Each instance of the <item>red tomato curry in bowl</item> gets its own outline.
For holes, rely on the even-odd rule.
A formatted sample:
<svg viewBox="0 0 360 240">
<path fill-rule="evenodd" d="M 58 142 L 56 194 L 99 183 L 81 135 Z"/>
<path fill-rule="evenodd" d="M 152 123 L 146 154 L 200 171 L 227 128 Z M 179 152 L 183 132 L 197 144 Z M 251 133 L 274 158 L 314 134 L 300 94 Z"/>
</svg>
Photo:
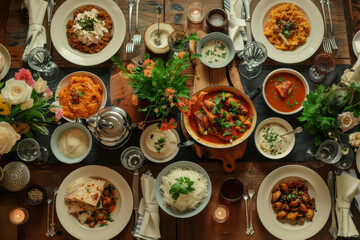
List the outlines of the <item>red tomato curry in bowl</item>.
<svg viewBox="0 0 360 240">
<path fill-rule="evenodd" d="M 187 131 L 194 140 L 203 145 L 213 148 L 225 148 L 232 147 L 242 142 L 249 137 L 251 133 L 254 129 L 256 124 L 256 111 L 254 105 L 248 97 L 238 89 L 228 86 L 213 86 L 204 89 L 195 94 L 193 97 L 194 102 L 189 115 L 183 115 L 184 125 Z"/>
<path fill-rule="evenodd" d="M 309 93 L 309 87 L 307 82 L 305 78 L 298 72 L 292 69 L 282 68 L 274 71 L 269 74 L 264 81 L 263 86 L 263 96 L 265 101 L 270 108 L 276 112 L 284 115 L 288 115 L 296 113 L 303 109 L 302 103 L 305 99 L 307 93 Z"/>
</svg>

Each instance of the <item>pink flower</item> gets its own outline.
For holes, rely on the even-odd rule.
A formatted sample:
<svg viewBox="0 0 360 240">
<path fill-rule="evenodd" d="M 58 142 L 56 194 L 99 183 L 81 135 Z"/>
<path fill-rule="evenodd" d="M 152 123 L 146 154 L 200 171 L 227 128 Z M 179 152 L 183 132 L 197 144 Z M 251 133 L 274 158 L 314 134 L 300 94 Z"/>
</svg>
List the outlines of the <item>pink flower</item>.
<svg viewBox="0 0 360 240">
<path fill-rule="evenodd" d="M 62 108 L 56 108 L 55 119 L 56 123 L 57 122 L 62 118 L 64 112 Z"/>
<path fill-rule="evenodd" d="M 15 79 L 17 80 L 21 80 L 26 82 L 30 87 L 34 88 L 34 87 L 36 83 L 36 81 L 34 80 L 30 71 L 26 69 L 23 68 L 18 71 L 20 72 L 15 73 Z"/>
<path fill-rule="evenodd" d="M 47 98 L 49 98 L 52 94 L 52 93 L 49 88 L 48 86 L 44 92 L 44 96 Z"/>
</svg>

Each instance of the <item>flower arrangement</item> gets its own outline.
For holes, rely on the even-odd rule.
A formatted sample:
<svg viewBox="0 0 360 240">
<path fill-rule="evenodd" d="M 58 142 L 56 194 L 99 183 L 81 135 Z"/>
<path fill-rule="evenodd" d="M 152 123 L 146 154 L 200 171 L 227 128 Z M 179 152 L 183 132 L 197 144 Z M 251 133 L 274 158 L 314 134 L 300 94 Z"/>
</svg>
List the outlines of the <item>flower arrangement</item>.
<svg viewBox="0 0 360 240">
<path fill-rule="evenodd" d="M 1 92 L 0 97 L 0 154 L 8 153 L 23 134 L 29 137 L 33 137 L 32 131 L 47 135 L 49 132 L 46 126 L 51 123 L 59 121 L 63 114 L 62 108 L 60 107 L 51 105 L 50 100 L 52 99 L 53 95 L 46 82 L 42 78 L 34 79 L 30 71 L 26 69 L 20 69 L 19 72 L 15 73 L 15 77 L 6 81 L 5 83 L 0 83 Z M 50 117 L 47 116 L 50 111 L 54 111 L 55 115 Z"/>
<path fill-rule="evenodd" d="M 182 71 L 186 69 L 191 65 L 190 60 L 200 55 L 197 54 L 191 56 L 191 58 L 189 53 L 181 52 L 176 56 L 169 59 L 166 63 L 161 58 L 150 59 L 149 53 L 145 55 L 143 63 L 144 67 L 138 67 L 131 63 L 127 65 L 126 70 L 122 65 L 121 61 L 117 58 L 113 57 L 112 59 L 117 66 L 123 69 L 124 73 L 121 74 L 129 79 L 129 83 L 133 89 L 132 103 L 140 107 L 138 110 L 147 114 L 143 122 L 138 123 L 139 128 L 143 129 L 146 123 L 157 121 L 159 121 L 159 127 L 161 131 L 169 130 L 177 126 L 175 119 L 171 118 L 169 119 L 170 114 L 173 114 L 179 111 L 186 111 L 189 100 L 189 90 L 186 86 L 186 83 L 190 75 L 181 75 Z M 156 120 L 148 121 L 149 117 L 156 117 Z"/>
</svg>

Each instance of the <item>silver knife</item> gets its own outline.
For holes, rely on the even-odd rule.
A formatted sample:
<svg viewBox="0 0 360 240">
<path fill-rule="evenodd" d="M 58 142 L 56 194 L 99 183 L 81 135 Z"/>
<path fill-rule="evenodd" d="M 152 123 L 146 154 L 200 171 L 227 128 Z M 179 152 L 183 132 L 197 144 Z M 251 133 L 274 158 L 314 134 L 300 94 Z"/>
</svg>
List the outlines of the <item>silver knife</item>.
<svg viewBox="0 0 360 240">
<path fill-rule="evenodd" d="M 25 54 L 27 51 L 27 50 L 29 47 L 32 41 L 33 36 L 32 34 L 26 42 L 25 48 L 24 51 L 22 58 L 23 59 L 21 60 L 26 62 L 27 60 L 27 56 L 25 56 Z"/>
<path fill-rule="evenodd" d="M 139 171 L 137 170 L 135 170 L 134 173 L 132 186 L 133 196 L 133 207 L 135 215 L 135 226 L 136 226 L 138 218 L 139 200 L 139 190 L 138 192 L 139 186 Z"/>
<path fill-rule="evenodd" d="M 334 184 L 334 175 L 332 171 L 329 171 L 327 181 L 327 183 L 329 190 L 331 198 L 331 226 L 329 230 L 330 234 L 332 235 L 333 239 L 336 239 L 337 237 L 337 230 L 338 232 L 336 220 L 335 201 Z"/>
<path fill-rule="evenodd" d="M 250 13 L 251 9 L 251 4 L 252 0 L 244 0 L 245 9 L 246 13 L 246 27 L 247 39 L 247 43 L 251 43 L 252 41 L 251 24 L 251 17 Z"/>
<path fill-rule="evenodd" d="M 46 47 L 47 49 L 50 53 L 51 55 L 51 46 L 52 46 L 50 30 L 53 14 L 53 9 L 56 4 L 54 1 L 55 0 L 48 0 L 47 13 L 47 17 L 48 19 L 46 33 L 47 38 L 47 42 Z"/>
</svg>

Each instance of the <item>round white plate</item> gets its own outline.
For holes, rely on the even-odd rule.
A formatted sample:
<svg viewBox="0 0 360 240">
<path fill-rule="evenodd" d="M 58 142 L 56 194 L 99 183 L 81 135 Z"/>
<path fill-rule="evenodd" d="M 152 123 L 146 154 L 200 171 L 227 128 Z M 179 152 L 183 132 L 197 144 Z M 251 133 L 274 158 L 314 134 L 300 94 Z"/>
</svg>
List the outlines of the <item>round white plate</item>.
<svg viewBox="0 0 360 240">
<path fill-rule="evenodd" d="M 99 64 L 111 58 L 119 49 L 124 41 L 126 30 L 126 24 L 124 16 L 118 5 L 113 0 L 67 0 L 58 8 L 54 15 L 51 26 L 51 39 L 56 49 L 60 54 L 63 57 L 67 60 L 75 64 L 83 66 L 91 66 Z M 85 5 L 94 5 L 106 11 L 111 17 L 113 24 L 112 35 L 112 39 L 106 47 L 101 52 L 93 54 L 84 53 L 71 47 L 68 42 L 66 32 L 66 25 L 69 19 L 73 19 L 73 12 Z"/>
<path fill-rule="evenodd" d="M 356 156 L 356 164 L 359 174 L 360 172 L 360 149 L 358 149 Z"/>
<path fill-rule="evenodd" d="M 309 168 L 299 165 L 286 165 L 271 172 L 263 181 L 259 189 L 257 199 L 257 209 L 260 220 L 267 230 L 276 237 L 282 239 L 306 239 L 311 237 L 320 231 L 327 222 L 331 208 L 331 200 L 329 191 L 327 186 L 323 179 L 314 171 Z M 311 197 L 315 198 L 316 210 L 312 221 L 307 221 L 303 224 L 295 225 L 285 222 L 281 222 L 276 219 L 276 213 L 273 209 L 271 204 L 272 190 L 280 181 L 287 181 L 290 180 L 306 180 L 305 186 L 308 187 L 308 191 Z"/>
<path fill-rule="evenodd" d="M 5 77 L 9 70 L 11 65 L 11 57 L 7 49 L 1 44 L 0 45 L 0 51 L 1 53 L 4 57 L 5 62 L 3 70 L 0 73 L 0 80 L 1 80 Z"/>
<path fill-rule="evenodd" d="M 145 129 L 141 135 L 140 140 L 140 146 L 141 150 L 146 158 L 153 162 L 158 163 L 163 163 L 167 162 L 171 160 L 176 156 L 179 151 L 179 147 L 177 147 L 177 148 L 172 155 L 167 158 L 160 160 L 152 157 L 146 152 L 145 143 L 146 137 L 148 133 L 158 128 L 158 124 L 153 124 Z M 176 130 L 172 129 L 168 131 L 170 131 L 174 134 L 177 140 L 177 144 L 180 143 L 180 138 Z"/>
<path fill-rule="evenodd" d="M 358 31 L 353 38 L 352 42 L 352 46 L 354 53 L 356 56 L 357 57 L 359 57 L 359 53 L 356 49 L 355 45 L 355 41 L 356 41 L 360 42 L 360 31 Z"/>
<path fill-rule="evenodd" d="M 58 99 L 60 90 L 68 85 L 70 81 L 73 76 L 90 76 L 95 84 L 99 84 L 103 89 L 102 96 L 102 101 L 98 109 L 98 111 L 103 108 L 105 107 L 107 100 L 107 91 L 104 82 L 96 75 L 92 73 L 83 71 L 77 71 L 79 72 L 74 72 L 70 74 L 69 74 L 62 79 L 58 85 L 55 92 L 55 99 Z M 72 122 L 76 121 L 71 119 L 70 119 L 64 116 L 62 117 L 68 121 Z"/>
<path fill-rule="evenodd" d="M 107 167 L 94 165 L 82 167 L 72 172 L 64 179 L 59 188 L 56 200 L 56 212 L 62 226 L 73 236 L 79 239 L 95 240 L 102 239 L 111 239 L 120 233 L 128 223 L 131 217 L 133 208 L 133 199 L 131 190 L 125 179 L 117 172 Z M 68 214 L 68 207 L 64 199 L 67 187 L 74 181 L 83 177 L 98 177 L 106 180 L 110 183 L 114 185 L 116 193 L 117 199 L 116 207 L 112 215 L 114 222 L 110 222 L 108 226 L 91 228 L 84 224 L 82 226 L 74 214 Z"/>
<path fill-rule="evenodd" d="M 251 27 L 254 39 L 261 42 L 266 46 L 269 58 L 279 62 L 288 64 L 301 62 L 312 56 L 317 50 L 322 43 L 324 32 L 324 26 L 322 17 L 316 5 L 310 0 L 262 0 L 256 7 L 252 16 Z M 293 51 L 284 51 L 276 49 L 265 36 L 263 32 L 265 24 L 269 19 L 270 11 L 275 8 L 284 3 L 293 3 L 299 10 L 303 12 L 305 16 L 308 20 L 311 26 L 310 34 L 304 44 L 298 47 Z"/>
</svg>

